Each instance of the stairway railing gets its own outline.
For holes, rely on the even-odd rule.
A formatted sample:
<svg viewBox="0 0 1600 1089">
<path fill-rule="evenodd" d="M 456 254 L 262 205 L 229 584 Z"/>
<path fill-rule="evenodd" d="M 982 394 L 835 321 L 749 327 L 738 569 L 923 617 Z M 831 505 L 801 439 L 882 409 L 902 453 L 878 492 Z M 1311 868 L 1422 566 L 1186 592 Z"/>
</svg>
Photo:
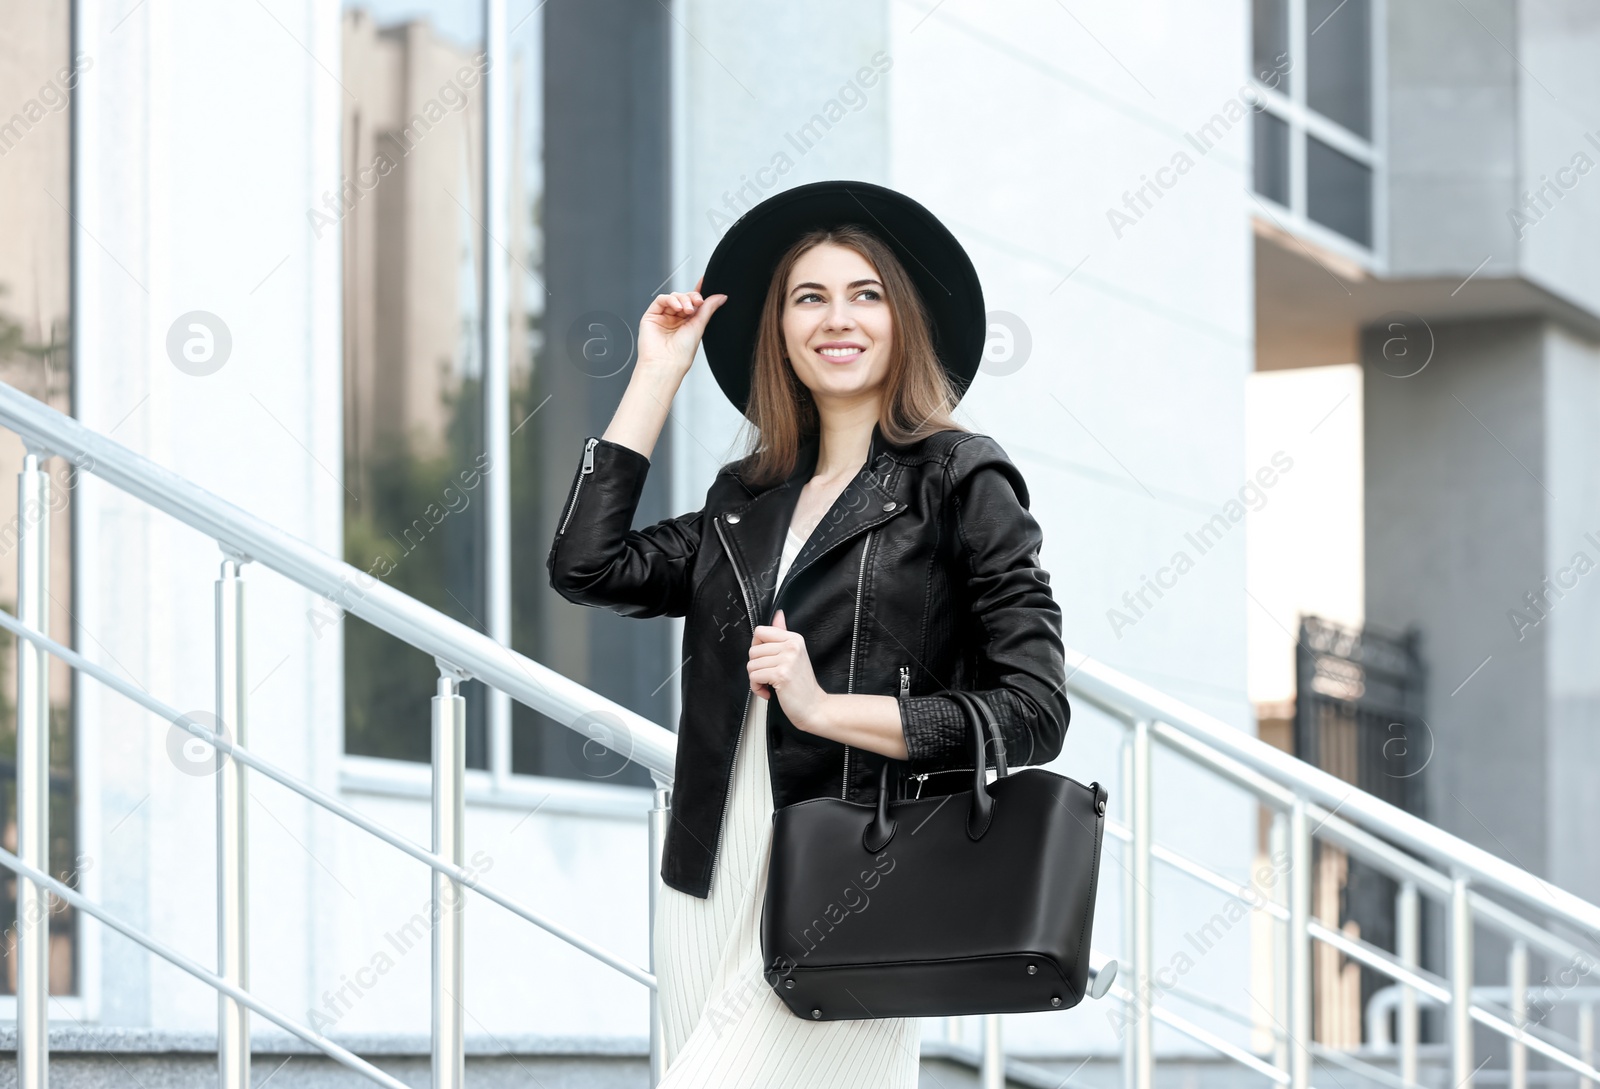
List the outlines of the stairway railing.
<svg viewBox="0 0 1600 1089">
<path fill-rule="evenodd" d="M 671 732 L 316 549 L 9 386 L 0 384 L 0 424 L 21 436 L 27 449 L 19 481 L 17 616 L 0 612 L 0 624 L 18 636 L 18 850 L 0 853 L 0 863 L 18 873 L 18 1070 L 21 1089 L 42 1089 L 47 1072 L 45 894 L 54 894 L 215 988 L 219 995 L 219 1086 L 249 1087 L 248 1008 L 383 1085 L 401 1084 L 333 1041 L 262 1003 L 249 993 L 245 912 L 248 845 L 242 803 L 246 768 L 261 773 L 430 867 L 439 922 L 433 929 L 433 1085 L 459 1089 L 465 1072 L 461 1021 L 463 888 L 473 890 L 650 988 L 651 1085 L 661 1078 L 661 1028 L 653 968 L 638 967 L 477 879 L 463 866 L 464 678 L 476 678 L 560 722 L 606 723 L 613 733 L 600 740 L 649 769 L 656 784 L 647 827 L 651 918 L 677 738 Z M 1128 1089 L 1152 1089 L 1154 1023 L 1163 1023 L 1278 1084 L 1310 1089 L 1313 1058 L 1349 1066 L 1398 1089 L 1418 1086 L 1418 1003 L 1440 1002 L 1450 1016 L 1451 1087 L 1471 1089 L 1474 1021 L 1511 1039 L 1511 1089 L 1526 1089 L 1529 1050 L 1573 1072 L 1581 1089 L 1595 1089 L 1591 1004 L 1586 1004 L 1588 1035 L 1572 1042 L 1529 1023 L 1527 987 L 1512 985 L 1509 1008 L 1500 1012 L 1473 984 L 1474 920 L 1512 937 L 1511 979 L 1526 982 L 1530 949 L 1593 967 L 1579 941 L 1600 953 L 1600 908 L 1092 659 L 1071 652 L 1070 692 L 1124 725 L 1122 818 L 1107 829 L 1125 844 L 1123 982 L 1113 990 L 1128 1008 L 1123 1070 Z M 107 913 L 46 872 L 48 743 L 45 666 L 50 654 L 218 749 L 218 968 L 214 973 Z M 433 704 L 433 844 L 429 851 L 249 751 L 243 661 L 245 602 L 243 565 L 262 564 L 435 658 L 440 674 Z M 217 732 L 44 635 L 49 485 L 42 462 L 56 455 L 215 539 L 224 555 L 217 584 Z M 1252 795 L 1274 811 L 1273 838 L 1290 856 L 1290 882 L 1261 907 L 1277 924 L 1274 1049 L 1264 1058 L 1154 1001 L 1153 863 L 1157 862 L 1217 890 L 1247 896 L 1252 890 L 1154 842 L 1151 754 L 1157 743 Z M 1396 1075 L 1312 1040 L 1311 953 L 1318 941 L 1398 982 L 1399 1071 Z M 1310 917 L 1310 872 L 1314 837 L 1361 858 L 1400 882 L 1398 948 L 1388 952 Z M 1440 977 L 1421 968 L 1418 905 L 1424 895 L 1447 904 L 1452 925 L 1448 972 Z M 982 1082 L 997 1089 L 1007 1067 L 1022 1077 L 1027 1065 L 1004 1060 L 997 1017 L 984 1021 Z M 1095 954 L 1094 996 L 1105 993 L 1115 973 Z"/>
<path fill-rule="evenodd" d="M 1127 1089 L 1152 1089 L 1154 1023 L 1159 1021 L 1289 1089 L 1310 1089 L 1313 1057 L 1399 1089 L 1419 1086 L 1419 1004 L 1439 1005 L 1448 1013 L 1449 1089 L 1469 1089 L 1482 1063 L 1475 1063 L 1474 1025 L 1482 1025 L 1509 1040 L 1506 1080 L 1512 1089 L 1527 1089 L 1529 1052 L 1571 1072 L 1577 1089 L 1593 1089 L 1600 1076 L 1595 1056 L 1593 991 L 1567 986 L 1555 999 L 1574 1002 L 1580 1031 L 1575 1041 L 1542 1028 L 1530 1018 L 1529 951 L 1559 960 L 1581 979 L 1600 962 L 1600 908 L 1454 835 L 1113 669 L 1081 655 L 1067 689 L 1126 728 L 1123 749 L 1123 818 L 1107 830 L 1126 844 L 1123 887 L 1125 941 L 1118 958 L 1125 977 L 1112 991 L 1125 1002 L 1132 1031 L 1125 1036 L 1124 1078 Z M 1157 861 L 1205 885 L 1256 905 L 1275 921 L 1273 1003 L 1245 1013 L 1246 1019 L 1267 1019 L 1276 1044 L 1270 1061 L 1190 1022 L 1153 999 L 1162 986 L 1153 954 L 1153 863 Z M 1152 754 L 1157 744 L 1253 796 L 1272 813 L 1272 855 L 1288 854 L 1287 888 L 1245 886 L 1153 842 Z M 1397 983 L 1397 1073 L 1313 1039 L 1311 960 L 1317 942 Z M 1372 866 L 1396 881 L 1397 949 L 1388 951 L 1311 917 L 1313 841 L 1318 839 Z M 1475 984 L 1475 924 L 1492 928 L 1509 939 L 1507 1007 L 1496 1007 Z M 1421 967 L 1421 898 L 1432 897 L 1444 907 L 1449 929 L 1446 971 L 1442 976 Z M 1192 1003 L 1237 1018 L 1237 1012 L 1195 995 Z"/>
<path fill-rule="evenodd" d="M 649 769 L 656 784 L 648 820 L 650 877 L 658 871 L 676 744 L 673 733 L 313 547 L 17 390 L 0 382 L 0 423 L 24 440 L 16 531 L 18 572 L 17 615 L 0 612 L 0 624 L 18 637 L 17 852 L 0 851 L 0 863 L 18 874 L 18 1083 L 21 1089 L 41 1089 L 48 1081 L 48 893 L 115 929 L 219 991 L 218 1084 L 226 1089 L 248 1089 L 250 1048 L 245 1009 L 252 1010 L 380 1084 L 400 1089 L 402 1084 L 321 1034 L 253 997 L 248 990 L 246 913 L 248 845 L 244 817 L 244 768 L 255 770 L 425 864 L 433 871 L 432 1085 L 458 1089 L 464 1082 L 464 1039 L 457 996 L 462 992 L 463 889 L 470 889 L 650 988 L 652 1084 L 660 1075 L 659 1013 L 655 976 L 480 880 L 464 867 L 464 679 L 476 678 L 562 723 L 606 724 L 605 743 Z M 211 745 L 217 751 L 218 967 L 214 973 L 112 915 L 48 873 L 48 747 L 47 664 L 50 654 Z M 247 745 L 247 693 L 244 686 L 245 563 L 258 562 L 433 657 L 440 672 L 433 708 L 433 849 L 429 851 L 251 752 Z M 55 455 L 216 540 L 224 556 L 216 586 L 216 731 L 131 684 L 43 633 L 48 584 L 50 481 L 41 465 Z"/>
<path fill-rule="evenodd" d="M 439 1089 L 458 1089 L 464 1082 L 464 1044 L 461 1014 L 464 888 L 485 897 L 649 988 L 651 1085 L 663 1075 L 661 1026 L 652 944 L 649 969 L 634 964 L 482 881 L 464 867 L 464 681 L 473 677 L 556 720 L 647 767 L 656 783 L 648 819 L 648 888 L 652 938 L 658 873 L 676 749 L 676 735 L 269 524 L 6 384 L 0 383 L 0 424 L 21 436 L 26 450 L 19 480 L 17 615 L 0 611 L 0 625 L 18 637 L 17 852 L 0 850 L 0 863 L 18 875 L 18 1083 L 21 1089 L 42 1089 L 48 1077 L 48 893 L 93 917 L 219 991 L 218 1084 L 223 1089 L 249 1089 L 249 1009 L 389 1089 L 403 1084 L 328 1038 L 249 993 L 246 925 L 248 838 L 245 831 L 245 769 L 253 769 L 430 867 L 433 873 L 432 1084 Z M 216 751 L 218 964 L 215 973 L 108 912 L 48 873 L 46 666 L 51 655 L 214 747 Z M 250 751 L 243 654 L 246 616 L 244 564 L 260 563 L 408 644 L 432 654 L 440 673 L 432 707 L 432 850 L 427 850 Z M 216 540 L 224 556 L 216 586 L 217 730 L 195 720 L 45 634 L 43 620 L 48 593 L 50 481 L 42 466 L 55 455 Z M 1112 978 L 1090 969 L 1098 998 Z"/>
</svg>

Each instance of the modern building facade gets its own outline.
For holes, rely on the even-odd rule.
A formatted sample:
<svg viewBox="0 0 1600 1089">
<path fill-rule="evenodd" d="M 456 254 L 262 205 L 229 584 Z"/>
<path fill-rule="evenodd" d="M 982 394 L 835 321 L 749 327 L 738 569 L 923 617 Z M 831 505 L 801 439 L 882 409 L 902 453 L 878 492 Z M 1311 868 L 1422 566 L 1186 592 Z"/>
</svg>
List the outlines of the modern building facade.
<svg viewBox="0 0 1600 1089">
<path fill-rule="evenodd" d="M 811 179 L 852 177 L 900 188 L 941 215 L 974 257 L 990 311 L 990 350 L 959 417 L 998 439 L 1027 476 L 1073 661 L 1097 661 L 1292 752 L 1307 696 L 1295 657 L 1309 615 L 1360 631 L 1417 633 L 1416 715 L 1382 737 L 1363 774 L 1417 777 L 1416 810 L 1438 826 L 1590 901 L 1600 901 L 1595 776 L 1600 766 L 1600 502 L 1600 182 L 1599 14 L 1580 0 L 1254 0 L 1251 4 L 989 5 L 970 0 L 820 5 L 452 0 L 100 5 L 60 0 L 0 15 L 0 378 L 330 554 L 669 729 L 679 721 L 677 625 L 580 610 L 549 591 L 543 561 L 585 436 L 601 433 L 626 383 L 639 316 L 657 292 L 692 288 L 721 232 L 758 200 Z M 509 892 L 633 961 L 647 961 L 649 774 L 615 750 L 604 714 L 564 723 L 467 682 L 468 853 Z M 429 875 L 425 869 L 265 780 L 251 780 L 252 987 L 331 1033 L 427 1035 Z M 214 788 L 171 725 L 57 665 L 52 669 L 52 866 L 91 897 L 204 963 L 216 955 Z M 252 747 L 418 843 L 429 840 L 431 660 L 325 599 L 247 563 Z M 51 519 L 51 633 L 175 707 L 212 707 L 215 542 L 56 461 L 61 504 Z M 645 989 L 492 905 L 469 904 L 466 1032 L 531 1052 L 559 1037 L 583 1054 L 638 1051 L 648 1023 Z M 1157 991 L 1191 1022 L 1240 1047 L 1271 1051 L 1269 923 L 1214 927 L 1223 893 L 1161 871 L 1155 891 Z M 63 906 L 52 922 L 52 1016 L 159 1035 L 215 1031 L 213 992 Z M 1256 801 L 1158 752 L 1154 814 L 1162 847 L 1241 883 L 1272 853 Z M 655 456 L 641 520 L 695 509 L 741 422 L 701 365 L 689 376 Z M 1099 1057 L 1084 1077 L 1112 1085 L 1126 1030 L 1111 1002 L 1006 1019 L 1007 1050 L 1045 1062 Z M 1360 1051 L 1373 989 L 1352 960 L 1325 948 L 1316 963 L 1319 1044 Z M 1123 786 L 1122 730 L 1083 705 L 1055 771 Z M 1390 922 L 1350 906 L 1361 878 L 1331 851 L 1318 862 L 1315 913 L 1328 926 L 1371 936 Z M 1121 843 L 1108 848 L 1096 943 L 1115 956 L 1124 937 Z M 1208 1050 L 1162 1026 L 1157 1051 L 1200 1059 Z M 1424 959 L 1444 957 L 1442 923 L 1426 916 Z M 924 1038 L 972 1038 L 975 1025 L 928 1023 Z M 14 730 L 15 669 L 6 666 L 1 712 Z M 22 465 L 22 443 L 4 435 L 0 469 Z M 15 600 L 15 569 L 0 561 L 0 597 Z M 1367 682 L 1322 691 L 1358 706 Z M 1357 765 L 1299 753 L 1344 776 Z"/>
</svg>

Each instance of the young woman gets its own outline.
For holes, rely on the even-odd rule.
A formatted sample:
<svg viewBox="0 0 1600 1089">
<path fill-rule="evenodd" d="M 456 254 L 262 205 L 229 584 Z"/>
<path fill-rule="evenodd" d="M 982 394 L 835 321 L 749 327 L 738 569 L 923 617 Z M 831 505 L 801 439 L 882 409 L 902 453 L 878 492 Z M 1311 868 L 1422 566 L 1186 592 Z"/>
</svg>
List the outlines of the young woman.
<svg viewBox="0 0 1600 1089">
<path fill-rule="evenodd" d="M 567 599 L 631 616 L 683 615 L 682 716 L 654 937 L 669 1088 L 737 1086 L 915 1087 L 920 1044 L 913 1020 L 855 1012 L 848 1019 L 809 1021 L 792 1014 L 775 992 L 781 965 L 764 963 L 760 929 L 774 808 L 821 796 L 870 801 L 887 760 L 897 796 L 969 789 L 972 739 L 948 689 L 970 690 L 993 710 L 1011 766 L 1046 763 L 1059 754 L 1069 719 L 1059 613 L 1038 555 L 1042 540 L 1022 477 L 992 438 L 965 430 L 950 415 L 980 363 L 986 324 L 977 276 L 959 243 L 924 207 L 894 191 L 858 182 L 821 182 L 782 192 L 748 212 L 723 237 L 695 291 L 658 295 L 641 320 L 636 370 L 604 435 L 588 438 L 548 561 L 553 586 Z M 714 376 L 750 426 L 748 455 L 719 471 L 699 512 L 631 529 L 653 447 L 702 339 Z"/>
</svg>

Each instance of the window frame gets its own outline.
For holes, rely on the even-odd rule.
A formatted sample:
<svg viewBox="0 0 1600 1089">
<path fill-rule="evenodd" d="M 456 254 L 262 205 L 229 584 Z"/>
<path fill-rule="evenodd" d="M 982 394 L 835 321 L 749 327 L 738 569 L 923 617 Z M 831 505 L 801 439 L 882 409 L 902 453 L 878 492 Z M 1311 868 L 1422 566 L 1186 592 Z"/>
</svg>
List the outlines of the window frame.
<svg viewBox="0 0 1600 1089">
<path fill-rule="evenodd" d="M 1293 61 L 1287 94 L 1262 82 L 1257 72 L 1250 72 L 1250 86 L 1265 109 L 1288 126 L 1288 173 L 1290 205 L 1286 206 L 1254 190 L 1251 170 L 1251 195 L 1281 227 L 1321 247 L 1353 261 L 1375 275 L 1388 274 L 1387 108 L 1386 51 L 1387 0 L 1370 0 L 1369 65 L 1372 139 L 1365 139 L 1307 104 L 1307 0 L 1285 0 L 1288 13 L 1288 52 Z M 1370 248 L 1309 218 L 1307 203 L 1307 140 L 1308 134 L 1370 169 L 1371 244 Z M 1252 20 L 1247 56 L 1254 56 Z"/>
<path fill-rule="evenodd" d="M 483 152 L 484 219 L 475 226 L 480 245 L 481 320 L 478 341 L 483 360 L 483 405 L 486 452 L 509 469 L 509 416 L 510 348 L 506 331 L 512 311 L 511 293 L 520 290 L 510 266 L 517 261 L 498 240 L 510 237 L 508 194 L 515 142 L 506 76 L 512 55 L 511 36 L 522 24 L 509 25 L 510 0 L 476 0 L 484 27 L 483 47 L 491 62 L 484 85 Z M 464 768 L 467 807 L 492 806 L 537 809 L 549 814 L 578 815 L 642 821 L 653 805 L 657 786 L 619 783 L 597 779 L 512 771 L 512 698 L 507 694 L 486 685 L 486 768 Z M 425 800 L 432 796 L 432 766 L 428 762 L 348 752 L 342 727 L 338 743 L 337 770 L 340 795 L 360 794 Z M 512 608 L 509 561 L 513 546 L 509 488 L 501 477 L 490 482 L 506 489 L 485 525 L 487 617 L 490 637 L 503 624 L 502 641 L 509 644 Z M 667 73 L 674 119 L 681 118 L 682 28 L 674 25 Z M 676 496 L 683 468 L 675 443 L 664 442 L 657 457 Z M 674 239 L 688 234 L 680 179 L 669 173 Z M 669 689 L 668 730 L 674 730 L 681 704 L 676 684 Z M 672 623 L 669 637 L 672 647 L 681 643 L 681 617 Z M 347 668 L 341 651 L 341 674 Z"/>
</svg>

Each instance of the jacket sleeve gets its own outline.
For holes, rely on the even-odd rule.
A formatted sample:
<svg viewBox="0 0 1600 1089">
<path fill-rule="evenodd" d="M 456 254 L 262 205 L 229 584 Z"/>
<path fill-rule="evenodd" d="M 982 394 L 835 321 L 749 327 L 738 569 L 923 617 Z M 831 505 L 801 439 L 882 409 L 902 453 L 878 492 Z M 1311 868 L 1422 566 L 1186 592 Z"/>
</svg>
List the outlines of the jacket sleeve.
<svg viewBox="0 0 1600 1089">
<path fill-rule="evenodd" d="M 973 694 L 988 705 L 1003 735 L 1008 763 L 1015 766 L 1045 764 L 1060 754 L 1069 722 L 1061 612 L 1052 595 L 1047 572 L 1040 566 L 1041 528 L 1028 508 L 1028 491 L 1021 475 L 992 437 L 976 434 L 956 442 L 947 465 L 947 501 L 955 530 L 953 545 L 960 559 L 956 585 L 964 584 L 971 636 L 976 642 L 976 675 L 969 680 Z M 899 696 L 910 771 L 915 774 L 972 766 L 971 740 L 962 708 L 948 695 Z"/>
<path fill-rule="evenodd" d="M 666 519 L 639 530 L 631 529 L 650 463 L 648 458 L 632 448 L 597 437 L 588 438 L 546 562 L 552 587 L 565 598 L 578 604 L 604 608 L 628 617 L 684 616 L 689 608 L 691 571 L 701 538 L 702 512 Z"/>
</svg>

